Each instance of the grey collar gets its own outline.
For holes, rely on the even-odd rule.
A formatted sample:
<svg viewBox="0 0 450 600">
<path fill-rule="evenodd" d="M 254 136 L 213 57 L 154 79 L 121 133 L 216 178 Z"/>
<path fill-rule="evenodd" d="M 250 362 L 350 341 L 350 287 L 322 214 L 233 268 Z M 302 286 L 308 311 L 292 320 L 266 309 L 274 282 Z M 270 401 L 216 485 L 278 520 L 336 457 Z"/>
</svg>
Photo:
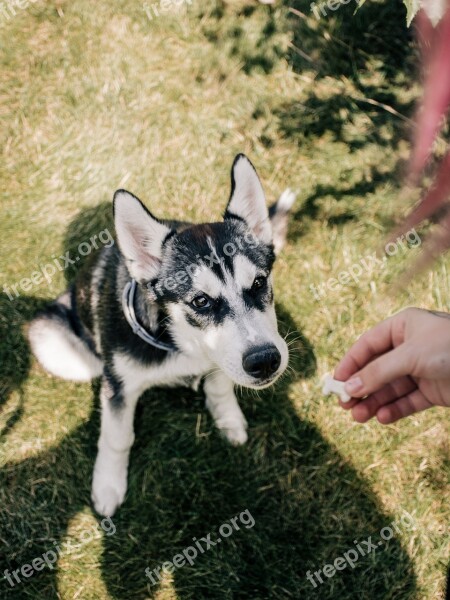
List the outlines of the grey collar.
<svg viewBox="0 0 450 600">
<path fill-rule="evenodd" d="M 122 305 L 124 316 L 135 334 L 148 344 L 158 349 L 170 352 L 176 351 L 178 349 L 172 344 L 166 343 L 158 340 L 153 336 L 143 327 L 137 322 L 134 306 L 134 298 L 137 285 L 136 281 L 133 278 L 124 288 L 122 299 Z"/>
</svg>

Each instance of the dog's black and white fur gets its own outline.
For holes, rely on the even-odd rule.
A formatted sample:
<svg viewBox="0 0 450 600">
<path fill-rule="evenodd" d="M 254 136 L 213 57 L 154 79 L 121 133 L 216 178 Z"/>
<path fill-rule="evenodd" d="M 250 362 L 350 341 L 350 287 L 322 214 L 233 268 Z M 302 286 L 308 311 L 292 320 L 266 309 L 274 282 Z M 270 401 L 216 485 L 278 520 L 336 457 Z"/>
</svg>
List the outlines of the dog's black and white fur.
<svg viewBox="0 0 450 600">
<path fill-rule="evenodd" d="M 287 189 L 269 212 L 260 181 L 250 161 L 243 155 L 238 155 L 233 163 L 231 196 L 222 222 L 194 225 L 189 223 L 162 221 L 154 217 L 136 197 L 121 189 L 115 193 L 114 210 L 117 244 L 102 250 L 90 264 L 81 269 L 73 286 L 31 322 L 29 337 L 35 356 L 49 372 L 67 379 L 86 381 L 101 376 L 101 428 L 92 486 L 92 498 L 96 509 L 101 515 L 111 516 L 123 501 L 126 492 L 129 452 L 134 440 L 133 419 L 138 397 L 151 386 L 196 385 L 203 379 L 207 406 L 219 430 L 233 445 L 243 444 L 247 439 L 247 424 L 234 393 L 234 384 L 260 389 L 272 384 L 286 368 L 288 360 L 287 345 L 278 332 L 274 307 L 271 271 L 275 256 L 284 243 L 288 217 L 295 195 Z"/>
</svg>

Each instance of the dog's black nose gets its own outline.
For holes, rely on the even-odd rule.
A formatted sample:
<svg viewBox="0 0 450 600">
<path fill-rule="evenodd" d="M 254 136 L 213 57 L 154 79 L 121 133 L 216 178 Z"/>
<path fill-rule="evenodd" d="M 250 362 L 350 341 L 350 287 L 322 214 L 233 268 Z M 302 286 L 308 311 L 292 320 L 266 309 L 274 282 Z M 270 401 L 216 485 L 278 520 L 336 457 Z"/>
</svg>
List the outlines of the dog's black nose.
<svg viewBox="0 0 450 600">
<path fill-rule="evenodd" d="M 255 378 L 262 379 L 267 379 L 277 371 L 281 363 L 281 356 L 278 350 L 273 344 L 269 346 L 263 346 L 250 349 L 243 357 L 243 361 L 242 361 L 245 372 Z"/>
</svg>

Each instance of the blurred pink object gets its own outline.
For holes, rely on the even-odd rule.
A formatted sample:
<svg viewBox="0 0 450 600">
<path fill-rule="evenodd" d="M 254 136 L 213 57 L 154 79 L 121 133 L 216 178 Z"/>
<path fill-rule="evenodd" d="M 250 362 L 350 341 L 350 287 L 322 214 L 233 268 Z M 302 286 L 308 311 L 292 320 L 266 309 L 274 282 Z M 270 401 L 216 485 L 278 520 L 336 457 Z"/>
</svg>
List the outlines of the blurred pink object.
<svg viewBox="0 0 450 600">
<path fill-rule="evenodd" d="M 407 184 L 417 185 L 431 156 L 436 139 L 443 128 L 450 104 L 450 0 L 423 0 L 415 21 L 417 36 L 420 48 L 424 81 L 424 89 L 422 101 L 416 117 L 416 127 L 408 171 Z M 436 169 L 432 183 L 420 201 L 401 226 L 401 231 L 405 232 L 418 225 L 426 219 L 433 217 L 447 204 L 450 196 L 450 152 L 449 150 Z M 424 248 L 425 252 L 416 267 L 423 268 L 440 253 L 450 246 L 450 217 L 440 218 L 441 231 L 434 234 Z"/>
<path fill-rule="evenodd" d="M 419 12 L 417 18 L 417 31 L 421 48 L 424 71 L 424 93 L 417 119 L 417 129 L 410 166 L 410 175 L 413 180 L 417 178 L 424 167 L 430 155 L 434 141 L 440 131 L 450 103 L 450 9 L 448 8 L 439 22 L 434 28 L 424 8 Z"/>
</svg>

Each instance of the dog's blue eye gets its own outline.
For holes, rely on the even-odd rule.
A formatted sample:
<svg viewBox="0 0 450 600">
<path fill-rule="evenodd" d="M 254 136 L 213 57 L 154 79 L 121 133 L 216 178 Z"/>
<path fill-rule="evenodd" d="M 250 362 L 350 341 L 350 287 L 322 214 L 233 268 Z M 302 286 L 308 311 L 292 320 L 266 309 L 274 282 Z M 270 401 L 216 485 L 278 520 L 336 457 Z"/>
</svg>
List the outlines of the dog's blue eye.
<svg viewBox="0 0 450 600">
<path fill-rule="evenodd" d="M 252 285 L 252 290 L 255 291 L 261 290 L 265 285 L 267 280 L 266 281 L 266 277 L 262 276 L 257 276 L 259 277 L 256 277 Z"/>
<path fill-rule="evenodd" d="M 209 298 L 205 295 L 200 295 L 196 297 L 195 297 L 191 303 L 195 308 L 199 309 L 203 309 L 208 308 L 211 306 L 211 302 Z"/>
</svg>

